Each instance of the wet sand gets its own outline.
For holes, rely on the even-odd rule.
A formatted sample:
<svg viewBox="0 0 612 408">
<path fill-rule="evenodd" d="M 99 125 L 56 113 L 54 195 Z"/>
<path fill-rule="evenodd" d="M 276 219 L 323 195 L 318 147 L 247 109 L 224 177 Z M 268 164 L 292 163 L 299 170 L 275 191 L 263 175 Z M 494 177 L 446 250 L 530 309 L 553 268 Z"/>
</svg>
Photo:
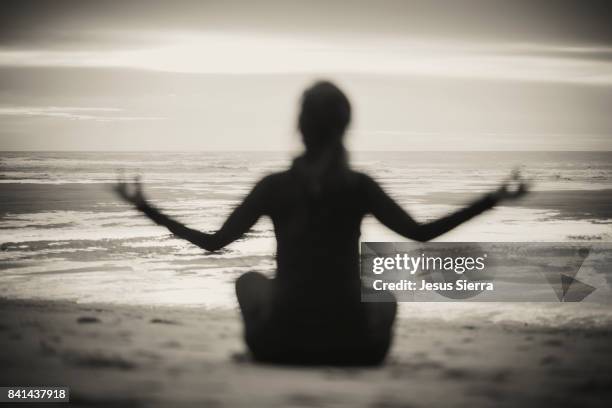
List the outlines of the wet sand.
<svg viewBox="0 0 612 408">
<path fill-rule="evenodd" d="M 127 207 L 116 198 L 112 190 L 113 183 L 98 183 L 86 184 L 76 183 L 54 184 L 38 184 L 0 183 L 0 191 L 4 198 L 0 203 L 0 219 L 9 214 L 32 213 L 43 211 L 124 211 Z M 534 191 L 524 198 L 515 202 L 502 204 L 506 206 L 550 210 L 559 213 L 554 218 L 567 219 L 586 219 L 601 220 L 612 219 L 612 188 L 602 190 L 576 190 Z M 171 186 L 152 183 L 148 185 L 147 192 L 151 199 L 178 201 L 186 199 L 226 199 L 238 202 L 245 193 L 223 193 L 207 191 L 182 191 Z M 463 205 L 480 197 L 484 192 L 440 192 L 423 195 L 406 195 L 427 204 Z M 390 191 L 394 195 L 398 191 Z"/>
<path fill-rule="evenodd" d="M 189 308 L 89 305 L 57 302 L 1 300 L 0 305 L 0 381 L 3 385 L 67 385 L 71 387 L 71 407 L 178 407 L 187 406 L 210 407 L 336 407 L 515 406 L 532 407 L 609 406 L 612 402 L 612 328 L 550 328 L 519 324 L 496 324 L 473 321 L 467 323 L 420 319 L 399 321 L 392 350 L 385 365 L 378 368 L 307 368 L 263 366 L 245 359 L 239 316 L 236 311 Z"/>
<path fill-rule="evenodd" d="M 124 211 L 129 207 L 119 200 L 113 190 L 114 182 L 110 183 L 64 183 L 60 184 L 12 183 L 0 183 L 0 193 L 4 197 L 0 204 L 0 219 L 8 214 L 18 214 L 57 211 Z M 206 199 L 211 200 L 226 199 L 238 202 L 247 192 L 228 192 L 183 190 L 179 187 L 161 183 L 146 183 L 147 195 L 151 200 L 164 199 L 176 202 L 187 199 Z M 210 182 L 211 188 L 221 190 L 214 182 Z M 229 183 L 224 183 L 226 191 Z"/>
<path fill-rule="evenodd" d="M 511 206 L 525 208 L 550 210 L 557 213 L 550 218 L 579 220 L 588 219 L 598 222 L 608 222 L 612 217 L 612 188 L 603 190 L 569 190 L 547 191 L 534 191 L 520 200 L 502 203 L 503 206 Z M 430 203 L 459 205 L 468 203 L 479 196 L 469 193 L 433 193 L 425 196 L 424 203 Z"/>
</svg>

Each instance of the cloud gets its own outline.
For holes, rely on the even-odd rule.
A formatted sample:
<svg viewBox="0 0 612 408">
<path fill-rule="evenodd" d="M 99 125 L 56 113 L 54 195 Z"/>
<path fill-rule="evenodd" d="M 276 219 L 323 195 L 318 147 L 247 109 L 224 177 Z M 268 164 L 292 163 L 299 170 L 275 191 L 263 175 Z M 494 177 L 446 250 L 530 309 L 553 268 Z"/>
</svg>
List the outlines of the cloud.
<svg viewBox="0 0 612 408">
<path fill-rule="evenodd" d="M 66 47 L 93 49 L 106 41 L 104 37 L 115 32 L 146 30 L 164 32 L 179 30 L 236 32 L 273 33 L 284 35 L 311 33 L 354 35 L 360 33 L 371 35 L 383 33 L 409 38 L 415 37 L 528 42 L 558 42 L 576 45 L 612 44 L 612 11 L 607 0 L 578 1 L 574 0 L 456 0 L 450 1 L 414 0 L 382 0 L 375 2 L 367 0 L 262 0 L 258 1 L 232 0 L 217 1 L 213 0 L 148 0 L 144 6 L 140 0 L 111 0 L 102 2 L 75 0 L 2 0 L 0 16 L 0 46 L 16 46 L 27 49 L 42 48 L 50 49 Z M 117 46 L 139 40 L 126 32 Z"/>
<path fill-rule="evenodd" d="M 571 0 L 534 1 L 530 0 L 455 0 L 451 3 L 425 0 L 385 0 L 375 3 L 357 0 L 322 1 L 270 0 L 251 2 L 237 0 L 211 1 L 182 0 L 170 3 L 162 0 L 150 0 L 145 8 L 139 1 L 84 2 L 77 0 L 5 0 L 0 15 L 0 67 L 119 67 L 171 72 L 229 74 L 287 73 L 326 74 L 345 73 L 500 79 L 610 85 L 612 81 L 612 10 L 605 1 L 578 2 Z"/>
<path fill-rule="evenodd" d="M 123 116 L 125 115 L 116 116 L 117 113 L 123 112 L 124 109 L 103 107 L 57 107 L 53 106 L 43 107 L 0 107 L 0 116 L 46 117 L 73 120 L 88 120 L 100 122 L 140 121 L 141 120 L 161 120 L 166 118 L 161 117 L 145 116 Z"/>
<path fill-rule="evenodd" d="M 183 32 L 169 35 L 161 46 L 130 50 L 66 51 L 48 50 L 16 50 L 0 51 L 0 66 L 93 67 L 109 67 L 185 73 L 230 74 L 363 74 L 404 75 L 480 79 L 494 79 L 612 85 L 612 47 L 550 45 L 529 43 L 470 42 L 453 40 L 408 40 L 391 37 L 348 38 L 336 37 L 260 35 L 235 33 L 231 34 L 215 32 L 201 33 Z"/>
</svg>

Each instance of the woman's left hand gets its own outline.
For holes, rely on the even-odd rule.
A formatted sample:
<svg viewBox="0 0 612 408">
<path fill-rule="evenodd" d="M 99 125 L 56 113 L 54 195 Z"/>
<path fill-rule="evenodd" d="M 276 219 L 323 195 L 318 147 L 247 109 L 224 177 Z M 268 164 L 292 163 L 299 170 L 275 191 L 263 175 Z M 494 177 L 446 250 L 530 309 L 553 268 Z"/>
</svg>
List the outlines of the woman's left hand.
<svg viewBox="0 0 612 408">
<path fill-rule="evenodd" d="M 143 193 L 142 188 L 142 184 L 140 180 L 140 176 L 136 176 L 132 183 L 127 182 L 121 177 L 118 178 L 118 182 L 114 187 L 114 191 L 125 201 L 137 207 L 146 204 L 146 200 Z"/>
</svg>

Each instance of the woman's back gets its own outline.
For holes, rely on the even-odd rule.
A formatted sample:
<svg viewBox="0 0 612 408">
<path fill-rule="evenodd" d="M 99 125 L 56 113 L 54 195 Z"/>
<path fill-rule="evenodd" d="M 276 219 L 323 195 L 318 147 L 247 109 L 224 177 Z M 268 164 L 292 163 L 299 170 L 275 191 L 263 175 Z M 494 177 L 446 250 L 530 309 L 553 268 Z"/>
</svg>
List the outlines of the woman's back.
<svg viewBox="0 0 612 408">
<path fill-rule="evenodd" d="M 335 182 L 332 186 L 322 185 L 320 190 L 313 194 L 294 167 L 287 171 L 268 176 L 259 184 L 266 190 L 262 198 L 269 207 L 263 209 L 263 214 L 269 215 L 273 222 L 277 241 L 277 277 L 279 284 L 288 289 L 292 288 L 314 290 L 318 287 L 325 288 L 347 287 L 359 282 L 358 261 L 358 242 L 360 234 L 360 224 L 366 210 L 362 188 L 363 176 L 353 172 L 341 182 Z"/>
</svg>

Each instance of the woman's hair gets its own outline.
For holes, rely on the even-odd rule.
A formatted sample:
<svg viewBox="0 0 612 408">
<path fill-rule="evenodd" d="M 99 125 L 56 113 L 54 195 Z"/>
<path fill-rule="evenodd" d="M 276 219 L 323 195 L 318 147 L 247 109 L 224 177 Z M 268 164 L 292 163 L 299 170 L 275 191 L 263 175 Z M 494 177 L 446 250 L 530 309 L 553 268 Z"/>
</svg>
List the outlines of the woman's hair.
<svg viewBox="0 0 612 408">
<path fill-rule="evenodd" d="M 306 183 L 308 192 L 317 195 L 327 187 L 334 186 L 347 180 L 350 174 L 347 153 L 343 144 L 343 135 L 350 122 L 351 114 L 351 107 L 348 98 L 337 86 L 327 81 L 319 81 L 304 91 L 301 102 L 301 110 L 299 116 L 299 127 L 306 149 L 304 154 L 295 159 L 293 168 Z"/>
</svg>

